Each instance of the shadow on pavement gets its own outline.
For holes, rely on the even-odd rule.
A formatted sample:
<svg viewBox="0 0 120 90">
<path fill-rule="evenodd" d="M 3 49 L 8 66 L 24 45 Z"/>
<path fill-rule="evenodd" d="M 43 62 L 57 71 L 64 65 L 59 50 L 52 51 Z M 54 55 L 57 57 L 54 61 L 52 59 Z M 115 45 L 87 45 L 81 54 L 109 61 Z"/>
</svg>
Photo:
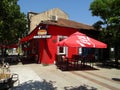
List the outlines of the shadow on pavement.
<svg viewBox="0 0 120 90">
<path fill-rule="evenodd" d="M 11 89 L 12 90 L 58 90 L 57 87 L 54 86 L 54 83 L 56 82 L 52 81 L 47 82 L 46 80 L 40 81 L 33 81 L 31 80 L 26 82 L 22 84 L 21 84 L 18 86 Z M 95 88 L 95 87 L 84 84 L 85 85 L 78 86 L 74 86 L 76 87 L 72 86 L 64 87 L 63 90 L 97 90 L 97 88 Z"/>
<path fill-rule="evenodd" d="M 120 78 L 112 78 L 112 80 L 117 81 L 119 81 L 120 83 Z"/>
<path fill-rule="evenodd" d="M 11 89 L 12 90 L 57 90 L 57 87 L 55 87 L 52 85 L 56 82 L 51 81 L 47 82 L 46 80 L 40 81 L 36 81 L 30 80 L 28 81 L 23 83 L 18 86 Z"/>
<path fill-rule="evenodd" d="M 100 70 L 96 68 L 88 65 L 82 65 L 84 66 L 79 65 L 77 68 L 73 66 L 68 67 L 65 65 L 59 65 L 61 66 L 57 65 L 58 68 L 63 71 L 78 71 L 91 70 Z"/>
<path fill-rule="evenodd" d="M 97 90 L 97 88 L 90 86 L 89 86 L 85 84 L 83 85 L 74 87 L 72 86 L 68 87 L 64 87 L 64 90 Z"/>
<path fill-rule="evenodd" d="M 113 69 L 112 68 L 120 69 L 120 65 L 117 66 L 117 67 L 113 64 L 109 63 L 105 64 L 107 63 L 96 63 L 96 67 L 97 66 L 101 68 Z"/>
</svg>

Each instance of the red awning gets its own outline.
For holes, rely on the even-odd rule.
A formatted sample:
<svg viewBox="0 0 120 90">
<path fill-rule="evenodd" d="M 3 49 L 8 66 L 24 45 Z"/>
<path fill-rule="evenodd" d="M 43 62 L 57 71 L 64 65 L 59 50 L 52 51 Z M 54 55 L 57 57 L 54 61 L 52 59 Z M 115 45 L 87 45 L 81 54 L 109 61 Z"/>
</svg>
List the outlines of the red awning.
<svg viewBox="0 0 120 90">
<path fill-rule="evenodd" d="M 18 48 L 18 44 L 13 44 L 8 46 L 6 47 L 8 48 Z"/>
<path fill-rule="evenodd" d="M 5 45 L 0 44 L 0 48 L 18 48 L 18 44 Z"/>
<path fill-rule="evenodd" d="M 31 50 L 33 48 L 27 47 L 23 47 L 22 50 L 24 51 Z"/>
<path fill-rule="evenodd" d="M 22 38 L 19 42 L 20 44 L 28 41 L 32 39 L 33 39 L 33 37 L 37 34 L 38 30 L 39 29 L 34 29 L 36 30 L 33 30 L 30 34 L 25 37 Z"/>
<path fill-rule="evenodd" d="M 2 44 L 0 44 L 0 48 L 5 48 L 6 46 Z"/>
</svg>

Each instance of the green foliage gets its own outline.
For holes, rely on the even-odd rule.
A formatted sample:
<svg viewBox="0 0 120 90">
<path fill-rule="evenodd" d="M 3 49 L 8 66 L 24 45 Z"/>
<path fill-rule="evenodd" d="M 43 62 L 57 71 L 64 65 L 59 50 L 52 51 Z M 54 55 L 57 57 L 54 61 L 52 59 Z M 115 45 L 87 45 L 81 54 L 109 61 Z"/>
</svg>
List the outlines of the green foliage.
<svg viewBox="0 0 120 90">
<path fill-rule="evenodd" d="M 106 42 L 108 45 L 108 47 L 113 46 L 111 47 L 115 47 L 115 54 L 116 58 L 119 54 L 118 52 L 120 52 L 119 50 L 120 48 L 120 41 L 119 43 L 120 37 L 120 0 L 94 0 L 90 5 L 89 11 L 90 9 L 93 16 L 97 16 L 101 18 L 103 23 L 102 23 L 99 21 L 97 22 L 93 25 L 95 28 L 100 30 L 101 26 L 102 28 L 101 35 L 101 40 Z M 102 25 L 103 26 L 105 27 L 103 29 Z"/>
<path fill-rule="evenodd" d="M 19 37 L 21 37 L 23 33 L 27 30 L 26 27 L 27 22 L 25 14 L 20 12 L 20 8 L 18 4 L 17 3 L 18 0 L 0 0 L 0 43 L 5 44 L 3 45 L 8 45 L 12 43 L 16 43 L 17 42 Z"/>
<path fill-rule="evenodd" d="M 95 0 L 91 3 L 90 8 L 91 12 L 93 16 L 98 16 L 103 20 L 105 24 L 109 24 L 109 20 L 111 17 L 115 17 L 120 18 L 119 15 L 120 17 L 120 1 L 118 0 Z"/>
<path fill-rule="evenodd" d="M 120 30 L 119 31 L 120 27 L 120 1 L 118 0 L 95 0 L 91 3 L 90 8 L 91 11 L 93 16 L 98 16 L 102 19 L 102 23 L 101 21 L 96 22 L 93 26 L 97 27 L 99 29 L 103 24 L 105 28 L 103 33 L 107 33 L 104 35 L 107 35 L 102 37 L 108 37 L 109 35 L 111 39 L 115 40 L 113 43 L 116 41 L 118 41 L 117 39 L 119 38 Z M 108 38 L 104 38 L 106 39 Z M 105 31 L 106 30 L 108 31 Z"/>
<path fill-rule="evenodd" d="M 99 30 L 103 27 L 100 25 L 105 24 L 101 21 L 98 21 L 92 25 L 94 26 L 96 30 Z"/>
<path fill-rule="evenodd" d="M 112 0 L 94 0 L 92 4 L 90 6 L 90 10 L 92 10 L 92 15 L 95 16 L 99 16 L 104 20 L 106 20 L 108 17 L 110 13 L 109 10 L 110 12 L 110 7 L 108 7 L 111 3 Z M 111 1 L 108 3 L 106 2 Z M 106 7 L 107 7 L 107 8 L 106 9 Z"/>
</svg>

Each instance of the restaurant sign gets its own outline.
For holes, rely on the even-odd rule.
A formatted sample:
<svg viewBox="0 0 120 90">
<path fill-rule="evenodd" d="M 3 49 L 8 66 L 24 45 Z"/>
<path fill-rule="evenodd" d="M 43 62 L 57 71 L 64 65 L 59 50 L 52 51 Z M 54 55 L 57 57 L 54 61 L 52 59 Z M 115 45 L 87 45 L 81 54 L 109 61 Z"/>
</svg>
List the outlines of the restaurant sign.
<svg viewBox="0 0 120 90">
<path fill-rule="evenodd" d="M 51 38 L 51 35 L 38 35 L 40 36 L 36 36 L 32 37 L 35 39 L 40 38 Z"/>
<path fill-rule="evenodd" d="M 47 30 L 43 29 L 42 29 L 38 30 L 37 36 L 38 34 L 38 36 L 41 35 L 47 35 Z"/>
<path fill-rule="evenodd" d="M 40 38 L 51 38 L 51 35 L 47 35 L 47 30 L 46 29 L 42 29 L 38 30 L 38 31 L 37 35 L 32 38 L 37 38 L 35 39 Z"/>
</svg>

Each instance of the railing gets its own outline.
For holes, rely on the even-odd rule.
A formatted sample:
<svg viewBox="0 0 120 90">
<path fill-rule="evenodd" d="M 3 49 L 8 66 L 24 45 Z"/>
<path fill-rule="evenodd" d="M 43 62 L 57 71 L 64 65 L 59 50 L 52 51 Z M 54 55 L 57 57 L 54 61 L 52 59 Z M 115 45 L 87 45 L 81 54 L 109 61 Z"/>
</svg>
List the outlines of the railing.
<svg viewBox="0 0 120 90">
<path fill-rule="evenodd" d="M 63 68 L 64 67 L 64 69 L 68 70 L 70 69 L 73 68 L 74 70 L 77 70 L 77 69 L 82 69 L 89 65 L 90 67 L 93 67 L 94 56 L 91 55 L 87 55 L 87 56 L 73 55 L 72 58 L 69 58 L 65 56 L 65 57 L 63 55 L 59 55 L 57 57 L 56 65 L 59 66 L 59 68 Z M 89 64 L 88 63 L 89 63 Z M 88 65 L 87 65 L 88 64 Z"/>
</svg>

